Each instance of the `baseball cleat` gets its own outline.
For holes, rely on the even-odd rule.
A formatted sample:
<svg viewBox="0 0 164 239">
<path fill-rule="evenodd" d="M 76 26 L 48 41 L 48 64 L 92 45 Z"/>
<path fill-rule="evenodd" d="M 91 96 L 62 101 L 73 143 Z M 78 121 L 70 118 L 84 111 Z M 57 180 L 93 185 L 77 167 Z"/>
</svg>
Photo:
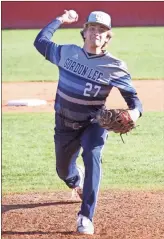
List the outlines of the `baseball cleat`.
<svg viewBox="0 0 164 239">
<path fill-rule="evenodd" d="M 83 192 L 83 190 L 81 188 L 77 187 L 73 189 L 72 190 L 71 199 L 74 200 L 82 200 Z"/>
<path fill-rule="evenodd" d="M 81 234 L 87 234 L 91 235 L 94 234 L 94 228 L 93 224 L 90 220 L 90 219 L 80 214 L 79 215 L 77 221 L 77 232 Z"/>
<path fill-rule="evenodd" d="M 77 167 L 79 174 L 80 179 L 79 180 L 79 186 L 75 187 L 72 191 L 72 199 L 75 198 L 77 198 L 79 196 L 82 201 L 83 193 L 84 176 L 85 175 L 84 168 L 81 166 L 77 166 Z"/>
</svg>

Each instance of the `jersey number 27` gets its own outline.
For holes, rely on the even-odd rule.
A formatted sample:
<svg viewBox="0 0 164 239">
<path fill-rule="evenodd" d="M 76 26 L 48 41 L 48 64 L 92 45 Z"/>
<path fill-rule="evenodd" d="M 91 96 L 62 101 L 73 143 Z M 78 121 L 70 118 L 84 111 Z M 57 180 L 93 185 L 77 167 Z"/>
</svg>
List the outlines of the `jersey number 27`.
<svg viewBox="0 0 164 239">
<path fill-rule="evenodd" d="M 101 86 L 95 85 L 93 87 L 93 84 L 88 82 L 87 84 L 86 82 L 86 89 L 85 87 L 83 95 L 86 96 L 90 97 L 91 95 L 92 88 L 95 92 L 93 96 L 96 97 L 98 94 L 101 88 Z"/>
</svg>

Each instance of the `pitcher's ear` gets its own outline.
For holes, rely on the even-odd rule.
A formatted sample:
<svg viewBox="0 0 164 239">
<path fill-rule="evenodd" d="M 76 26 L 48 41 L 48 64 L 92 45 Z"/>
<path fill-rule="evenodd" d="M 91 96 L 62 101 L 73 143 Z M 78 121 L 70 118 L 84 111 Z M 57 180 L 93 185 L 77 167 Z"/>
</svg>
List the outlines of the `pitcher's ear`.
<svg viewBox="0 0 164 239">
<path fill-rule="evenodd" d="M 109 35 L 106 37 L 105 43 L 108 43 L 111 38 Z"/>
<path fill-rule="evenodd" d="M 83 29 L 83 37 L 86 38 L 86 29 Z"/>
</svg>

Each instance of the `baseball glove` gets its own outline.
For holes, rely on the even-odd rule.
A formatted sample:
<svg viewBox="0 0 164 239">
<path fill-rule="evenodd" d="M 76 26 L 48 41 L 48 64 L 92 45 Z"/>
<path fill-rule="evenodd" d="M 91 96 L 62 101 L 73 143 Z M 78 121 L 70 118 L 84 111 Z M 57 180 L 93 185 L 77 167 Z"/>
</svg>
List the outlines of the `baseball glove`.
<svg viewBox="0 0 164 239">
<path fill-rule="evenodd" d="M 103 108 L 99 110 L 96 116 L 96 119 L 100 126 L 110 131 L 112 131 L 116 133 L 120 133 L 121 135 L 130 132 L 134 127 L 135 129 L 135 124 L 133 120 L 132 120 L 128 111 L 129 110 L 121 109 L 111 109 L 109 110 L 105 108 Z"/>
</svg>

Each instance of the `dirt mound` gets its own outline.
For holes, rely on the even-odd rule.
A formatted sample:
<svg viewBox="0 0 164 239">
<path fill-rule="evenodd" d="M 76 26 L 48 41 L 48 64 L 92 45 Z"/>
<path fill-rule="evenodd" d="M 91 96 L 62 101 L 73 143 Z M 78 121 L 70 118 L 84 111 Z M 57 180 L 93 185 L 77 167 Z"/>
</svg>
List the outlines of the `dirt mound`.
<svg viewBox="0 0 164 239">
<path fill-rule="evenodd" d="M 70 193 L 68 190 L 67 192 L 41 193 L 18 195 L 12 195 L 4 196 L 2 202 L 2 238 L 10 238 L 14 239 L 19 238 L 26 239 L 38 238 L 59 239 L 87 239 L 91 238 L 98 239 L 98 238 L 105 239 L 160 239 L 164 238 L 164 192 L 145 192 L 137 191 L 133 192 L 115 191 L 100 192 L 98 205 L 94 220 L 95 230 L 95 235 L 91 236 L 79 236 L 76 232 L 76 218 L 81 202 L 77 200 L 72 201 L 70 198 Z"/>
</svg>

